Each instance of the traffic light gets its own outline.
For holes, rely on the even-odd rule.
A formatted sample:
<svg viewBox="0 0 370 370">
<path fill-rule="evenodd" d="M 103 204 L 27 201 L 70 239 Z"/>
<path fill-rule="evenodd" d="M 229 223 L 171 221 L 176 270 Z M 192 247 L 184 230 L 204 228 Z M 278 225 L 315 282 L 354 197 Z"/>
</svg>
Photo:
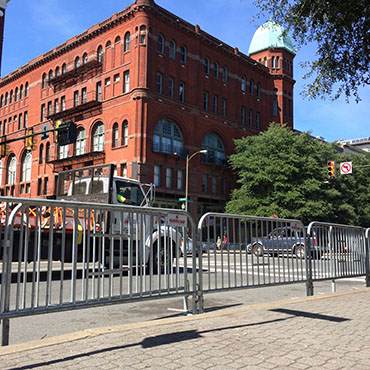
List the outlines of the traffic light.
<svg viewBox="0 0 370 370">
<path fill-rule="evenodd" d="M 37 144 L 36 146 L 37 141 L 34 135 L 34 133 L 33 128 L 29 128 L 27 132 L 26 145 L 26 149 L 29 151 L 36 150 L 37 148 Z"/>
<path fill-rule="evenodd" d="M 75 143 L 77 138 L 77 125 L 73 122 L 66 122 L 64 123 L 63 123 L 58 126 L 57 135 L 57 144 L 63 146 L 63 145 L 67 145 L 73 143 Z"/>
<path fill-rule="evenodd" d="M 54 142 L 57 143 L 58 143 L 59 139 L 59 133 L 58 129 L 61 125 L 63 123 L 62 120 L 56 120 L 55 123 L 55 127 L 56 131 L 55 129 Z"/>
<path fill-rule="evenodd" d="M 9 153 L 10 149 L 10 146 L 6 144 L 6 137 L 5 135 L 0 137 L 0 158 L 6 157 Z"/>
<path fill-rule="evenodd" d="M 327 172 L 328 178 L 335 178 L 336 176 L 336 162 L 334 161 L 328 161 L 327 166 Z"/>
</svg>

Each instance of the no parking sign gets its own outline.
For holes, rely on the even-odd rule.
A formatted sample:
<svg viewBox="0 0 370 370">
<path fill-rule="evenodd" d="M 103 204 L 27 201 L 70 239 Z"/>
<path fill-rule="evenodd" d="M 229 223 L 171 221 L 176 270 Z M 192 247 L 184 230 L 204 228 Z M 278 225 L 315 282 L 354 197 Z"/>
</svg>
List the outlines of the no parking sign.
<svg viewBox="0 0 370 370">
<path fill-rule="evenodd" d="M 340 163 L 340 173 L 343 174 L 352 174 L 352 162 L 344 162 Z"/>
</svg>

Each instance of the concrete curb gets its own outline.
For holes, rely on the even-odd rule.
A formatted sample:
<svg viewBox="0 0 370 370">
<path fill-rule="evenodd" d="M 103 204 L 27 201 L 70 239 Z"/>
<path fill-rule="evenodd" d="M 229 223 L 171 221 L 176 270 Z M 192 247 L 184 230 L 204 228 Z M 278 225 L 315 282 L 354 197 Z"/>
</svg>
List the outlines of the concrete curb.
<svg viewBox="0 0 370 370">
<path fill-rule="evenodd" d="M 11 345 L 4 347 L 0 347 L 0 356 L 38 349 L 65 343 L 117 332 L 146 328 L 167 325 L 178 323 L 231 315 L 240 312 L 244 312 L 258 310 L 265 310 L 288 305 L 292 305 L 303 302 L 335 298 L 335 297 L 351 295 L 370 291 L 368 287 L 360 289 L 335 293 L 331 293 L 308 297 L 303 297 L 265 303 L 237 307 L 225 309 L 218 311 L 208 312 L 198 315 L 174 317 L 115 326 L 89 329 L 81 331 L 24 343 Z"/>
</svg>

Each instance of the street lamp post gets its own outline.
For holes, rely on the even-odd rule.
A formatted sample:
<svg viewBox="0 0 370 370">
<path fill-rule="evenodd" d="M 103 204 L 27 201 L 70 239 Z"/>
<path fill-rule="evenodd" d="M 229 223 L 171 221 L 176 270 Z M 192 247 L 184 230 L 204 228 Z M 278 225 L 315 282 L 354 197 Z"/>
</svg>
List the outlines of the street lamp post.
<svg viewBox="0 0 370 370">
<path fill-rule="evenodd" d="M 191 156 L 187 155 L 186 158 L 186 174 L 185 183 L 186 181 L 185 188 L 185 211 L 188 211 L 188 197 L 189 193 L 188 189 L 189 183 L 188 185 L 189 167 L 189 162 L 195 155 L 200 154 L 206 154 L 207 152 L 206 148 L 205 150 L 201 150 L 194 153 Z"/>
</svg>

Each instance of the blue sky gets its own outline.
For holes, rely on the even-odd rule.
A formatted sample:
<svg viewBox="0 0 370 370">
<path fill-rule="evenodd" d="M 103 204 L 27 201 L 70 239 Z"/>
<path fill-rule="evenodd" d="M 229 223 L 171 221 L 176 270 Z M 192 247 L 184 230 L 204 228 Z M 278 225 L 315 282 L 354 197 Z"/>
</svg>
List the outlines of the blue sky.
<svg viewBox="0 0 370 370">
<path fill-rule="evenodd" d="M 8 4 L 6 12 L 3 57 L 1 75 L 4 76 L 38 56 L 63 43 L 68 39 L 84 31 L 91 26 L 102 21 L 131 4 L 134 0 L 29 0 L 11 0 Z M 309 45 L 299 50 L 295 59 L 294 74 L 296 81 L 294 97 L 294 125 L 296 129 L 303 131 L 312 131 L 313 136 L 322 136 L 328 141 L 370 136 L 369 122 L 370 112 L 370 86 L 360 89 L 362 101 L 358 104 L 352 99 L 348 105 L 344 98 L 334 102 L 320 99 L 311 101 L 301 96 L 303 82 L 302 77 L 305 73 L 298 64 L 302 61 L 313 59 L 315 52 L 314 45 Z M 155 0 L 157 4 L 163 7 L 192 24 L 197 24 L 205 31 L 234 47 L 247 54 L 250 42 L 255 31 L 266 19 L 250 21 L 257 12 L 252 0 L 189 0 L 185 1 L 173 0 Z"/>
</svg>

